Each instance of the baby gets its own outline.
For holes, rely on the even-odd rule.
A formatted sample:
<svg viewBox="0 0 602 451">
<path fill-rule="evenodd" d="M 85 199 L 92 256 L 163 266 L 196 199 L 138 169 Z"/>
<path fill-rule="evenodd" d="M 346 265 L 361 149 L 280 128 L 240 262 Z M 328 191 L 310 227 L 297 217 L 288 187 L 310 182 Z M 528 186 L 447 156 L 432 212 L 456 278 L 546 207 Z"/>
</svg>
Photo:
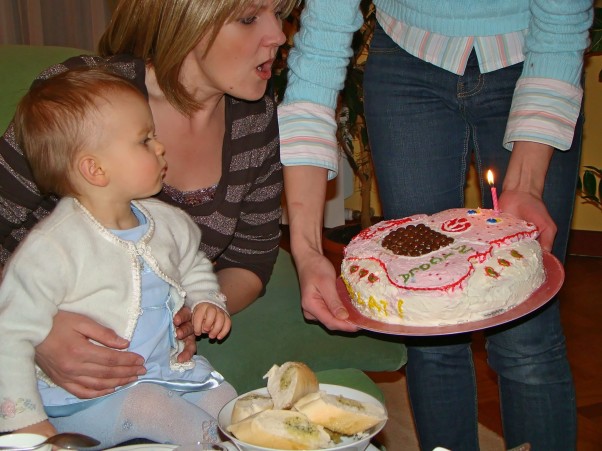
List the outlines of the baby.
<svg viewBox="0 0 602 451">
<path fill-rule="evenodd" d="M 176 358 L 182 346 L 175 334 L 172 317 L 184 304 L 192 309 L 195 335 L 207 333 L 210 338 L 224 339 L 232 325 L 210 260 L 199 250 L 200 228 L 182 211 L 150 197 L 159 192 L 167 169 L 164 146 L 156 140 L 152 115 L 146 98 L 130 82 L 99 67 L 71 70 L 35 83 L 19 104 L 15 116 L 15 137 L 26 155 L 39 190 L 62 197 L 54 211 L 29 233 L 5 268 L 0 291 L 0 335 L 4 344 L 0 359 L 0 431 L 35 432 L 48 436 L 64 431 L 76 431 L 99 438 L 103 449 L 137 437 L 167 443 L 218 442 L 216 414 L 237 393 L 201 355 L 180 364 Z M 115 393 L 90 400 L 79 399 L 51 382 L 34 364 L 34 348 L 48 335 L 58 309 L 84 314 L 112 329 L 130 342 L 129 350 L 144 356 L 147 373 L 140 378 L 147 382 L 118 388 Z M 218 387 L 206 390 L 207 384 Z"/>
</svg>

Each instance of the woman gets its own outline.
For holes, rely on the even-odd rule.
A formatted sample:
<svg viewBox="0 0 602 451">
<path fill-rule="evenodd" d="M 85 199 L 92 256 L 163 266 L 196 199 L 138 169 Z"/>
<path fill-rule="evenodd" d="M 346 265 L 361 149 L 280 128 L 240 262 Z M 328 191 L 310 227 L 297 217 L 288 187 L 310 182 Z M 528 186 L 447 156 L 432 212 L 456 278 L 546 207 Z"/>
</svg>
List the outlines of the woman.
<svg viewBox="0 0 602 451">
<path fill-rule="evenodd" d="M 131 80 L 147 97 L 155 120 L 157 137 L 165 146 L 168 169 L 160 199 L 186 210 L 202 230 L 204 239 L 201 248 L 214 263 L 220 285 L 227 298 L 230 314 L 246 307 L 261 294 L 269 278 L 278 252 L 279 238 L 280 197 L 283 185 L 275 102 L 265 93 L 277 49 L 285 41 L 280 18 L 289 13 L 297 0 L 176 0 L 168 2 L 157 0 L 123 0 L 117 6 L 111 22 L 99 44 L 100 55 L 73 58 L 47 71 L 59 71 L 83 65 L 107 65 Z M 62 313 L 56 319 L 50 337 L 37 348 L 37 362 L 55 382 L 79 397 L 101 396 L 145 373 L 140 356 L 91 345 L 88 340 L 92 339 L 112 348 L 125 349 L 129 344 L 109 330 L 80 316 Z M 13 129 L 10 125 L 0 144 L 0 151 L 5 163 L 1 169 L 3 210 L 0 225 L 3 263 L 30 228 L 53 209 L 57 199 L 41 196 L 14 140 Z M 194 340 L 189 340 L 187 350 L 178 358 L 187 361 L 195 350 Z M 174 321 L 177 326 L 189 320 L 189 311 L 176 316 Z M 181 338 L 192 333 L 188 324 L 178 333 Z"/>
<path fill-rule="evenodd" d="M 473 157 L 480 175 L 489 167 L 495 170 L 501 209 L 538 225 L 541 246 L 563 260 L 566 251 L 577 178 L 580 150 L 583 53 L 588 44 L 588 32 L 593 16 L 592 0 L 551 1 L 547 0 L 466 1 L 406 0 L 374 0 L 378 24 L 370 45 L 364 81 L 365 110 L 376 175 L 385 218 L 393 218 L 463 206 L 466 172 Z M 509 449 L 529 441 L 533 449 L 566 450 L 575 448 L 576 418 L 574 389 L 556 300 L 531 316 L 487 332 L 488 363 L 498 373 L 505 440 Z M 344 79 L 352 33 L 361 26 L 360 0 L 306 1 L 299 33 L 289 57 L 289 82 L 281 111 L 281 134 L 292 142 L 308 128 L 335 131 L 333 116 L 336 97 Z M 407 379 L 421 447 L 478 450 L 476 393 L 469 335 L 406 339 L 408 352 Z M 330 297 L 302 297 L 306 316 L 317 318 L 330 328 L 339 328 L 342 305 Z M 324 138 L 304 155 L 290 153 L 283 138 L 282 159 L 336 161 L 336 146 L 329 153 Z M 490 197 L 484 196 L 483 205 L 491 205 Z"/>
</svg>

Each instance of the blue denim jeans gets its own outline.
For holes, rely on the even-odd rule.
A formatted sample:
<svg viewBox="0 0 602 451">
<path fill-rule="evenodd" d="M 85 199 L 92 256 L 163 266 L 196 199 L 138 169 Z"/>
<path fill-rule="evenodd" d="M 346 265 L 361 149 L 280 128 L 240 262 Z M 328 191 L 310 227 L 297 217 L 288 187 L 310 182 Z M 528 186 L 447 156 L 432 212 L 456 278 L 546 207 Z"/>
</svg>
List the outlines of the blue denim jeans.
<svg viewBox="0 0 602 451">
<path fill-rule="evenodd" d="M 502 143 L 515 85 L 522 70 L 522 63 L 484 75 L 480 73 L 477 60 L 473 51 L 464 75 L 458 76 L 405 53 L 378 26 L 370 50 L 364 80 L 366 116 L 377 182 L 385 218 L 397 218 L 419 213 L 431 214 L 441 210 L 464 206 L 464 189 L 468 170 L 473 159 L 481 183 L 482 205 L 491 209 L 490 189 L 482 175 L 488 169 L 493 169 L 499 194 L 511 153 L 503 148 Z M 527 317 L 487 331 L 488 362 L 498 375 L 504 434 L 508 448 L 530 441 L 534 451 L 567 451 L 575 448 L 576 432 L 576 412 L 574 386 L 566 354 L 565 341 L 560 321 L 558 300 L 554 300 Z M 408 360 L 406 371 L 411 402 L 422 449 L 429 450 L 440 445 L 455 451 L 478 450 L 476 386 L 469 334 L 436 337 L 407 338 Z M 555 151 L 548 171 L 543 200 L 558 227 L 553 252 L 562 262 L 565 256 L 573 208 L 580 155 L 581 126 L 579 122 L 572 148 L 567 152 Z"/>
</svg>

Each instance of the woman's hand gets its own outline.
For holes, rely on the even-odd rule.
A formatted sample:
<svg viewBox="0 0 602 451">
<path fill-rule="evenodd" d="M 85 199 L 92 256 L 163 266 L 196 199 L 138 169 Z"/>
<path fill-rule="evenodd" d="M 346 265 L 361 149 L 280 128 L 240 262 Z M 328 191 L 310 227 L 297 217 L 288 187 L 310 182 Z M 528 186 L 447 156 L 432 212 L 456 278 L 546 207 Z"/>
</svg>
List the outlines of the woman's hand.
<svg viewBox="0 0 602 451">
<path fill-rule="evenodd" d="M 557 230 L 557 227 L 553 220 L 550 216 L 541 198 L 532 195 L 521 191 L 508 190 L 504 190 L 500 197 L 500 208 L 503 212 L 511 214 L 519 218 L 537 225 L 539 232 L 539 241 L 542 248 L 547 251 L 551 251 Z"/>
<path fill-rule="evenodd" d="M 180 363 L 186 362 L 192 359 L 193 355 L 195 355 L 197 350 L 196 343 L 196 338 L 194 334 L 194 330 L 192 320 L 192 313 L 189 307 L 184 306 L 175 314 L 173 321 L 176 328 L 176 335 L 178 339 L 183 340 L 184 344 L 184 348 L 177 357 L 177 361 Z"/>
<path fill-rule="evenodd" d="M 557 231 L 557 227 L 550 216 L 544 203 L 542 197 L 547 171 L 554 149 L 548 145 L 534 142 L 518 141 L 513 144 L 512 154 L 504 180 L 503 189 L 500 199 L 500 210 L 532 223 L 538 227 L 540 233 L 539 242 L 544 250 L 551 251 Z"/>
<path fill-rule="evenodd" d="M 145 374 L 144 359 L 138 354 L 121 351 L 129 346 L 129 342 L 116 334 L 111 330 L 82 315 L 63 311 L 59 311 L 54 319 L 52 328 L 47 338 L 36 347 L 36 362 L 55 383 L 76 396 L 83 398 L 90 398 L 104 395 L 113 392 L 115 388 L 136 380 L 139 375 Z M 99 346 L 89 341 L 93 340 L 105 346 Z"/>
<path fill-rule="evenodd" d="M 307 251 L 303 257 L 295 258 L 301 291 L 301 302 L 305 318 L 309 320 L 317 320 L 329 329 L 351 332 L 356 332 L 359 328 L 347 321 L 348 313 L 340 299 L 336 287 L 336 272 L 331 262 L 323 255 L 316 251 Z"/>
</svg>

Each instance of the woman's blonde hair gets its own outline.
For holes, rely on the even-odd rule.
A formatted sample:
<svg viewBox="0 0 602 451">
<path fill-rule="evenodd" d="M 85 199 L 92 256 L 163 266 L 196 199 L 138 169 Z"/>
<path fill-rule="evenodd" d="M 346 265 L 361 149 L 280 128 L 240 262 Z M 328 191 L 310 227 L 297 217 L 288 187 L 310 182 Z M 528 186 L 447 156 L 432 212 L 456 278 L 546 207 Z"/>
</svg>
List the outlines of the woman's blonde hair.
<svg viewBox="0 0 602 451">
<path fill-rule="evenodd" d="M 16 141 L 23 151 L 27 159 L 35 181 L 42 193 L 51 193 L 61 196 L 78 194 L 71 177 L 76 157 L 86 146 L 90 145 L 96 133 L 93 125 L 96 121 L 94 115 L 98 110 L 101 101 L 116 92 L 134 94 L 147 102 L 141 92 L 127 80 L 103 68 L 80 67 L 63 72 L 49 78 L 36 81 L 18 104 L 13 121 Z"/>
<path fill-rule="evenodd" d="M 108 28 L 99 41 L 98 50 L 101 55 L 106 57 L 119 54 L 128 54 L 152 64 L 159 86 L 170 103 L 180 111 L 189 115 L 201 107 L 180 82 L 179 75 L 184 59 L 202 39 L 207 38 L 209 49 L 223 25 L 237 18 L 260 3 L 258 0 L 120 0 L 115 10 Z M 289 14 L 299 0 L 274 0 L 274 8 L 282 12 L 283 17 Z"/>
</svg>

